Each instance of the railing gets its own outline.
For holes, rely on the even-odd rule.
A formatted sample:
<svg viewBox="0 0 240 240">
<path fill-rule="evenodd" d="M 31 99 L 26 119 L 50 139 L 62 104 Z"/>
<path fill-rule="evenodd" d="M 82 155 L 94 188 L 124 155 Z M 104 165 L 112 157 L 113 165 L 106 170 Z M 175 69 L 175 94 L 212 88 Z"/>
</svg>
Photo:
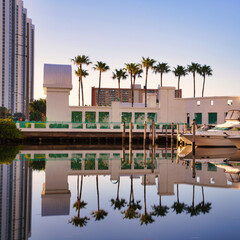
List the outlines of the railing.
<svg viewBox="0 0 240 240">
<path fill-rule="evenodd" d="M 16 127 L 25 132 L 30 132 L 34 131 L 45 132 L 70 132 L 68 131 L 75 132 L 123 132 L 123 123 L 117 122 L 110 122 L 102 123 L 96 122 L 90 123 L 86 122 L 80 123 L 82 122 L 26 122 L 22 121 L 20 122 L 16 122 Z M 171 123 L 159 123 L 155 122 L 156 134 L 164 134 L 166 131 L 166 124 L 167 126 L 167 132 L 170 133 L 171 131 Z M 144 132 L 144 123 L 140 122 L 136 123 L 136 121 L 133 125 L 133 132 Z M 177 124 L 179 124 L 179 131 L 184 131 L 184 123 L 174 123 L 174 132 L 176 132 Z M 152 123 L 147 123 L 146 131 L 151 132 L 152 127 Z M 126 123 L 126 132 L 130 131 L 129 130 L 129 123 Z"/>
</svg>

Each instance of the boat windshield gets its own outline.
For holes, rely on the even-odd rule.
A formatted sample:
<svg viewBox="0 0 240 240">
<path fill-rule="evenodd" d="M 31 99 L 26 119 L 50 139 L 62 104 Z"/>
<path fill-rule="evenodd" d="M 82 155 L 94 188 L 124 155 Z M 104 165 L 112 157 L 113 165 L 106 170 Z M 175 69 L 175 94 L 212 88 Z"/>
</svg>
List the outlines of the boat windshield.
<svg viewBox="0 0 240 240">
<path fill-rule="evenodd" d="M 210 130 L 219 130 L 226 131 L 224 130 L 229 130 L 233 127 L 215 127 Z"/>
<path fill-rule="evenodd" d="M 239 120 L 240 122 L 240 111 L 238 110 L 231 110 L 233 111 L 228 111 L 228 113 L 226 117 L 226 120 Z"/>
</svg>

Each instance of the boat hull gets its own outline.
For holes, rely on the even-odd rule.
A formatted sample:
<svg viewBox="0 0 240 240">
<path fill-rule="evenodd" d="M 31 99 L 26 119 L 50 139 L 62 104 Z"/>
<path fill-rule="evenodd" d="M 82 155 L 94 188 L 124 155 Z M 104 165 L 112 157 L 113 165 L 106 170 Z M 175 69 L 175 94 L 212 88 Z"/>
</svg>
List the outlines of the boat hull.
<svg viewBox="0 0 240 240">
<path fill-rule="evenodd" d="M 239 136 L 237 137 L 229 137 L 229 138 L 234 145 L 239 149 L 240 149 L 240 137 Z"/>
<path fill-rule="evenodd" d="M 210 135 L 204 134 L 205 135 L 198 134 L 196 135 L 195 136 L 195 145 L 199 147 L 235 147 L 235 146 L 231 140 L 225 135 L 216 135 L 208 134 Z M 192 143 L 192 134 L 183 134 L 182 139 L 187 139 L 187 145 L 189 142 Z"/>
</svg>

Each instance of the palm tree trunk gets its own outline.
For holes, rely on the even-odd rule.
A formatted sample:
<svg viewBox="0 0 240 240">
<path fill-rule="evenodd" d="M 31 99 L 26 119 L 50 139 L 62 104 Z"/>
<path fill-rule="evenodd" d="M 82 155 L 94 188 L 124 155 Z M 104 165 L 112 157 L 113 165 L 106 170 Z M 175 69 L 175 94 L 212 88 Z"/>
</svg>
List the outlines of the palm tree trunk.
<svg viewBox="0 0 240 240">
<path fill-rule="evenodd" d="M 100 98 L 100 94 L 101 82 L 101 71 L 100 69 L 99 76 L 99 82 L 98 95 L 98 106 L 100 106 L 100 101 L 99 103 Z"/>
<path fill-rule="evenodd" d="M 81 200 L 82 194 L 83 180 L 83 176 L 81 176 L 81 180 L 80 193 L 80 202 Z"/>
<path fill-rule="evenodd" d="M 131 174 L 131 190 L 132 200 L 134 203 L 134 198 L 133 185 L 133 176 Z"/>
<path fill-rule="evenodd" d="M 159 206 L 161 207 L 162 206 L 162 202 L 161 195 L 159 195 Z"/>
<path fill-rule="evenodd" d="M 204 96 L 204 92 L 205 84 L 205 73 L 203 77 L 203 81 L 202 94 L 202 98 Z"/>
<path fill-rule="evenodd" d="M 78 96 L 78 106 L 80 106 L 80 90 L 81 82 L 81 78 L 79 76 L 79 83 Z"/>
<path fill-rule="evenodd" d="M 195 97 L 195 72 L 193 72 L 193 81 L 194 95 L 194 99 Z"/>
<path fill-rule="evenodd" d="M 145 86 L 145 107 L 147 107 L 147 82 L 148 72 L 148 68 L 146 68 L 146 73 Z"/>
<path fill-rule="evenodd" d="M 120 88 L 120 81 L 121 79 L 119 77 L 118 82 L 118 98 L 121 103 L 121 99 Z"/>
<path fill-rule="evenodd" d="M 117 200 L 119 200 L 119 196 L 120 184 L 120 178 L 119 178 L 117 192 Z"/>
<path fill-rule="evenodd" d="M 179 204 L 179 185 L 177 183 L 177 201 Z"/>
<path fill-rule="evenodd" d="M 79 196 L 79 174 L 77 177 L 77 199 Z"/>
<path fill-rule="evenodd" d="M 179 94 L 180 84 L 180 76 L 178 76 L 178 96 L 179 98 Z"/>
<path fill-rule="evenodd" d="M 146 201 L 146 175 L 144 175 L 144 202 L 145 216 L 147 214 L 147 210 Z"/>
<path fill-rule="evenodd" d="M 133 101 L 134 103 L 133 94 L 133 86 L 132 77 L 132 73 L 130 73 L 131 89 L 131 94 L 132 108 L 133 106 Z"/>
<path fill-rule="evenodd" d="M 137 76 L 133 75 L 133 94 L 132 92 L 133 96 L 133 105 L 134 103 L 134 97 L 135 83 L 136 77 Z"/>
<path fill-rule="evenodd" d="M 98 180 L 98 176 L 96 176 L 96 182 L 97 194 L 97 198 L 98 208 L 98 212 L 100 210 L 100 206 L 99 195 L 99 189 Z"/>
<path fill-rule="evenodd" d="M 83 81 L 81 79 L 81 86 L 82 100 L 82 106 L 84 106 L 84 96 L 83 85 Z"/>
<path fill-rule="evenodd" d="M 161 80 L 160 85 L 162 88 L 163 83 L 162 85 L 162 79 L 163 73 L 161 71 L 160 77 L 161 75 Z"/>
<path fill-rule="evenodd" d="M 192 205 L 194 208 L 194 204 L 195 192 L 195 185 L 193 185 L 193 194 Z"/>
<path fill-rule="evenodd" d="M 203 206 L 205 204 L 204 191 L 203 185 L 202 187 L 202 194 L 203 202 Z"/>
</svg>

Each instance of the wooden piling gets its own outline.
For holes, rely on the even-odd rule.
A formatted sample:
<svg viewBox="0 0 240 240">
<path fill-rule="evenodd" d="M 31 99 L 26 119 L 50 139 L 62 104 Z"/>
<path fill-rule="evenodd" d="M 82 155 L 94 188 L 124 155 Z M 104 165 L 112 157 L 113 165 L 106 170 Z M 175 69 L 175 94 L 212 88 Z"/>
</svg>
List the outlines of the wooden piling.
<svg viewBox="0 0 240 240">
<path fill-rule="evenodd" d="M 144 167 L 148 166 L 147 165 L 146 160 L 146 143 L 147 129 L 147 123 L 145 120 L 144 125 L 144 138 L 143 142 L 144 154 Z"/>
<path fill-rule="evenodd" d="M 125 146 L 126 130 L 126 124 L 127 123 L 123 122 L 123 126 L 122 137 L 122 146 Z"/>
<path fill-rule="evenodd" d="M 132 164 L 132 122 L 130 122 L 129 125 L 129 164 Z"/>
<path fill-rule="evenodd" d="M 168 145 L 168 125 L 166 123 L 165 129 L 165 133 L 166 145 Z"/>
<path fill-rule="evenodd" d="M 195 155 L 195 141 L 196 127 L 196 121 L 197 120 L 193 119 L 192 128 L 192 150 L 194 157 Z"/>
<path fill-rule="evenodd" d="M 184 123 L 184 133 L 187 133 L 187 125 L 188 124 Z"/>
<path fill-rule="evenodd" d="M 154 166 L 155 152 L 155 123 L 153 119 L 152 124 L 152 173 L 154 170 Z"/>
<path fill-rule="evenodd" d="M 179 145 L 179 124 L 177 124 L 177 148 Z"/>
<path fill-rule="evenodd" d="M 174 144 L 173 145 L 174 136 L 174 124 L 172 121 L 171 126 L 171 160 L 173 163 L 174 148 L 173 150 Z"/>
</svg>

